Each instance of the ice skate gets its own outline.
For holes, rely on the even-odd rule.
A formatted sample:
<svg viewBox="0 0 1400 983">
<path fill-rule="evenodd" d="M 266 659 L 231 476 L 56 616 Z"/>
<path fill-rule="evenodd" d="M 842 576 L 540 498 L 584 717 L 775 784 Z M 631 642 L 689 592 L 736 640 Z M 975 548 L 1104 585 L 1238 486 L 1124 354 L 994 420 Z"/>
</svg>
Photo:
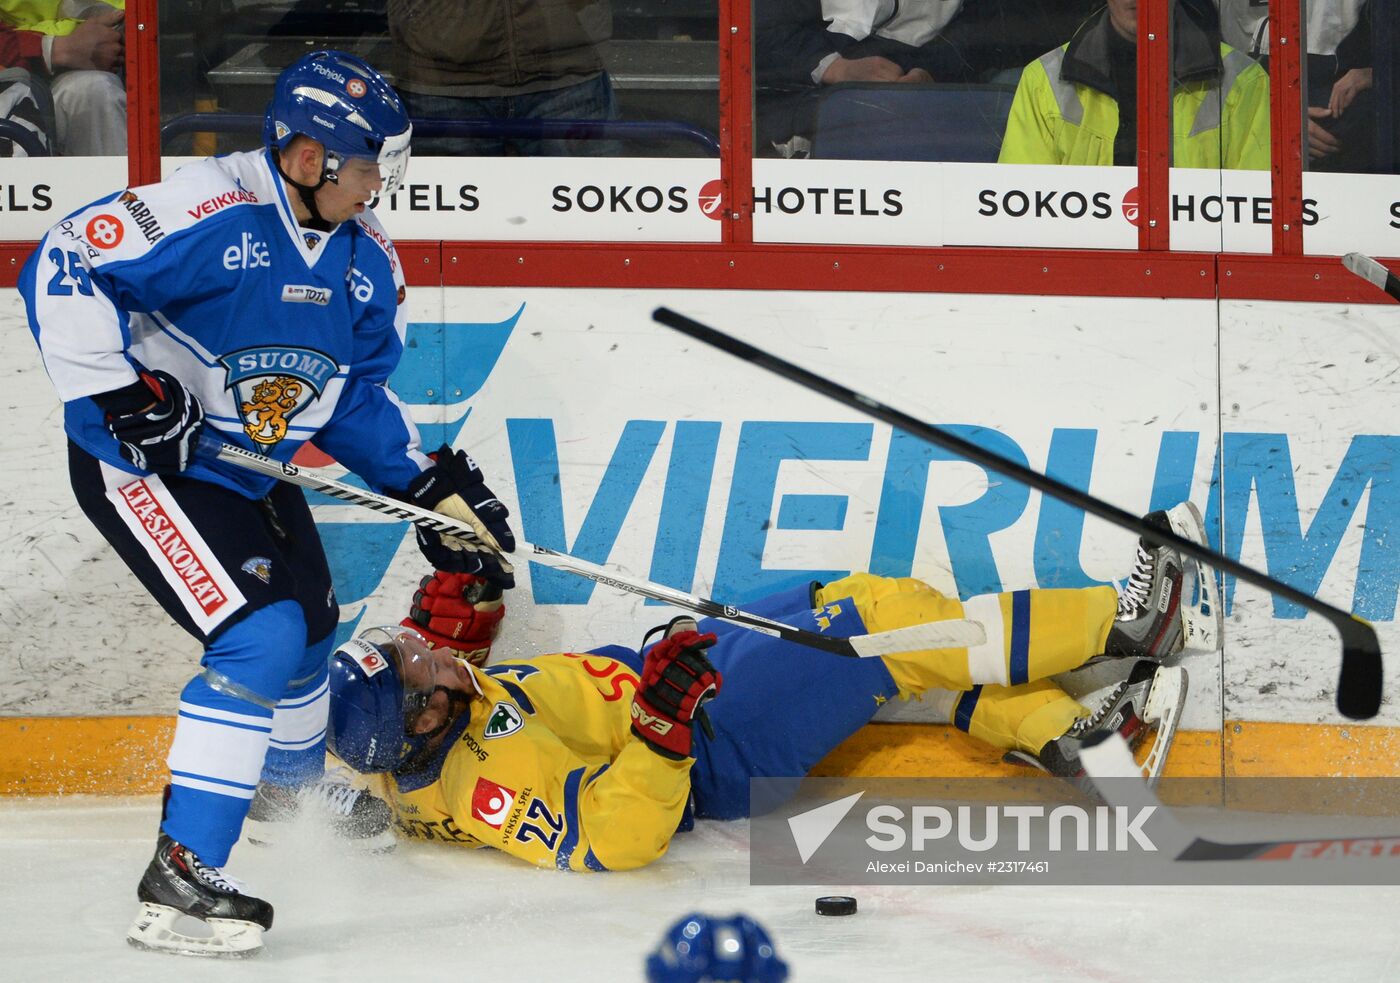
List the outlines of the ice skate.
<svg viewBox="0 0 1400 983">
<path fill-rule="evenodd" d="M 262 933 L 273 925 L 273 907 L 267 902 L 243 893 L 242 885 L 218 868 L 205 865 L 193 852 L 162 832 L 159 836 L 156 851 L 138 886 L 139 912 L 127 934 L 128 942 L 135 947 L 183 955 L 243 957 L 258 954 L 263 948 Z"/>
<path fill-rule="evenodd" d="M 1047 743 L 1037 756 L 1018 751 L 1008 752 L 1004 760 L 1034 766 L 1062 778 L 1078 780 L 1086 775 L 1079 761 L 1079 750 L 1091 736 L 1116 732 L 1136 751 L 1155 730 L 1156 740 L 1141 765 L 1143 778 L 1153 785 L 1161 777 L 1187 693 L 1187 677 L 1184 668 L 1160 666 L 1149 659 L 1136 662 L 1127 679 L 1113 688 L 1091 715 L 1076 721 L 1064 735 Z"/>
<path fill-rule="evenodd" d="M 1152 543 L 1144 536 L 1139 541 L 1135 567 L 1119 594 L 1117 615 L 1105 645 L 1104 658 L 1148 658 L 1160 661 L 1184 651 L 1215 651 L 1220 645 L 1222 613 L 1218 603 L 1214 570 L 1206 564 L 1186 558 L 1174 547 Z M 1203 545 L 1206 540 L 1201 515 L 1193 504 L 1187 501 L 1170 510 L 1153 512 L 1144 518 L 1147 523 Z"/>
<path fill-rule="evenodd" d="M 386 852 L 396 847 L 392 809 L 387 803 L 364 789 L 353 786 L 332 772 L 321 780 L 298 789 L 293 789 L 262 782 L 258 785 L 243 828 L 248 841 L 260 845 L 274 845 L 283 837 L 293 823 L 305 821 L 325 827 L 344 843 L 369 852 Z"/>
</svg>

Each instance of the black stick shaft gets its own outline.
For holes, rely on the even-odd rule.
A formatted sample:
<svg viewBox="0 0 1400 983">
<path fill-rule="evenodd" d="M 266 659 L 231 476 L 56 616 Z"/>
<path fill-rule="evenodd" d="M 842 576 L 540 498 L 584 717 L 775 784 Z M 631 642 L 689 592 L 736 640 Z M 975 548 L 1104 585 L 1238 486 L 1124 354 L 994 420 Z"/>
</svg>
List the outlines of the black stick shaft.
<svg viewBox="0 0 1400 983">
<path fill-rule="evenodd" d="M 654 310 L 653 317 L 657 322 L 767 370 L 919 438 L 952 451 L 969 460 L 1154 541 L 1172 546 L 1181 552 L 1316 613 L 1337 627 L 1343 646 L 1337 701 L 1338 712 L 1353 719 L 1370 719 L 1378 713 L 1382 695 L 1382 664 L 1379 643 L 1373 627 L 1363 620 L 1216 551 L 1168 531 L 1156 529 L 1139 517 L 1042 473 L 1030 469 L 975 444 L 699 322 L 664 307 Z"/>
<path fill-rule="evenodd" d="M 1319 837 L 1308 840 L 1286 840 L 1245 843 L 1227 843 L 1197 837 L 1175 858 L 1180 861 L 1216 861 L 1249 860 L 1271 862 L 1368 858 L 1389 859 L 1400 855 L 1400 836 Z"/>
</svg>

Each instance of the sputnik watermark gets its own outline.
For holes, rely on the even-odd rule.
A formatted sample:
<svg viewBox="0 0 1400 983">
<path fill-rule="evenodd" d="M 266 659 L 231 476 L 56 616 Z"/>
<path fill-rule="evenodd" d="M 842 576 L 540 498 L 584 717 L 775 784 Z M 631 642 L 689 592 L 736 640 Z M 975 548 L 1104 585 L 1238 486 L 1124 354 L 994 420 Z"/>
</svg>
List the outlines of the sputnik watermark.
<svg viewBox="0 0 1400 983">
<path fill-rule="evenodd" d="M 973 852 L 989 852 L 1004 846 L 1002 834 L 1008 820 L 1014 826 L 1015 850 L 1022 853 L 1045 850 L 1055 853 L 1066 851 L 1126 852 L 1134 845 L 1143 852 L 1158 852 L 1158 848 L 1143 828 L 1157 809 L 1156 805 L 1136 808 L 1062 804 L 1048 809 L 1040 805 L 957 806 L 953 809 L 938 805 L 917 805 L 906 809 L 893 805 L 875 805 L 864 812 L 864 823 L 870 833 L 863 842 L 873 850 L 888 852 L 910 850 L 921 852 L 937 841 L 954 840 L 961 849 Z M 787 822 L 802 863 L 806 864 L 864 795 L 861 791 L 788 818 Z M 974 821 L 974 811 L 980 812 L 980 823 Z"/>
<path fill-rule="evenodd" d="M 1134 845 L 1144 852 L 1157 852 L 1158 848 L 1142 828 L 1157 809 L 1154 805 L 1139 808 L 1098 806 L 1091 810 L 1077 805 L 1060 805 L 1048 810 L 1040 805 L 958 806 L 955 811 L 941 806 L 915 806 L 907 811 L 893 805 L 871 807 L 864 818 L 872 834 L 865 839 L 867 845 L 878 851 L 923 850 L 932 842 L 955 837 L 959 848 L 974 852 L 989 852 L 1002 846 L 1002 832 L 1006 819 L 1015 824 L 1015 849 L 1021 853 L 1045 849 L 1055 853 L 1068 851 L 1127 852 Z M 975 807 L 982 811 L 981 834 L 979 838 L 973 818 Z"/>
<path fill-rule="evenodd" d="M 1280 859 L 1279 845 L 1333 841 L 1345 836 L 1360 844 L 1391 841 L 1354 838 L 1395 832 L 1400 803 L 1400 782 L 1362 787 L 1354 782 L 1224 784 L 1220 779 L 1164 780 L 1157 796 L 1123 802 L 1127 795 L 1089 795 L 1085 789 L 1052 779 L 810 779 L 756 780 L 751 784 L 750 873 L 754 884 L 858 885 L 862 884 L 983 883 L 992 878 L 1051 884 L 1325 884 L 1400 883 L 1400 854 L 1392 864 L 1349 859 L 1359 849 L 1329 864 L 1240 863 L 1235 861 Z M 1206 824 L 1211 863 L 1190 845 L 1197 833 L 1183 833 L 1184 825 Z"/>
</svg>

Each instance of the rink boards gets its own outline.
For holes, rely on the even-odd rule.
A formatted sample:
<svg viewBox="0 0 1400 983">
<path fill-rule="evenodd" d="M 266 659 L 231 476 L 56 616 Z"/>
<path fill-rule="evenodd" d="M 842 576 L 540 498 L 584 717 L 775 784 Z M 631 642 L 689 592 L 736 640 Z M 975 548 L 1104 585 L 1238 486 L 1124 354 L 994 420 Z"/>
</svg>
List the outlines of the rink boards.
<svg viewBox="0 0 1400 983">
<path fill-rule="evenodd" d="M 407 353 L 392 383 L 431 443 L 468 448 L 511 510 L 522 538 L 737 604 L 794 584 L 862 569 L 921 577 L 947 593 L 1108 583 L 1127 574 L 1135 537 L 718 353 L 700 349 L 649 320 L 664 303 L 1136 513 L 1191 497 L 1206 515 L 1214 547 L 1375 622 L 1386 651 L 1400 643 L 1394 624 L 1400 564 L 1400 488 L 1393 479 L 1400 435 L 1395 308 L 1271 302 L 928 294 L 413 287 Z M 0 291 L 0 344 L 10 422 L 4 447 L 0 622 L 9 628 L 0 681 L 0 787 L 13 791 L 36 758 L 65 758 L 76 733 L 98 760 L 72 763 L 71 787 L 130 788 L 155 783 L 167 719 L 199 652 L 144 596 L 74 505 L 67 483 L 59 414 L 13 290 Z M 1340 647 L 1329 626 L 1251 586 L 1228 583 L 1224 653 L 1187 657 L 1192 692 L 1172 771 L 1391 774 L 1391 729 L 1400 719 L 1389 706 L 1370 726 L 1344 726 L 1332 707 Z M 668 612 L 568 575 L 522 565 L 497 657 L 637 640 Z M 321 498 L 313 503 L 335 573 L 344 634 L 401 618 L 424 565 L 404 524 Z M 995 758 L 948 729 L 888 726 L 860 736 L 827 766 L 893 772 L 994 768 Z M 911 714 L 924 721 L 938 713 L 932 700 Z M 1071 683 L 1091 691 L 1103 678 Z"/>
</svg>

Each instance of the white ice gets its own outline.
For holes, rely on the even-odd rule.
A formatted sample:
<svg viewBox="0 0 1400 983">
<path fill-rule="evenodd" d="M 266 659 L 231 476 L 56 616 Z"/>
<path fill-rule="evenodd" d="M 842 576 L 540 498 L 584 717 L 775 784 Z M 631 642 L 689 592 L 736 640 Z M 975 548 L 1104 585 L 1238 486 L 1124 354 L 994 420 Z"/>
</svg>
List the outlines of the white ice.
<svg viewBox="0 0 1400 983">
<path fill-rule="evenodd" d="M 149 797 L 73 798 L 0 801 L 0 979 L 13 982 L 52 981 L 94 983 L 379 981 L 529 983 L 641 980 L 644 956 L 669 924 L 686 912 L 747 913 L 768 926 L 796 981 L 1070 981 L 1074 983 L 1152 981 L 1379 981 L 1400 979 L 1400 888 L 1184 888 L 1054 887 L 1014 885 L 847 888 L 859 900 L 860 914 L 839 919 L 814 915 L 814 898 L 841 888 L 749 886 L 746 823 L 701 822 L 694 833 L 680 835 L 662 862 L 632 873 L 570 874 L 532 868 L 498 853 L 408 842 L 386 856 L 348 856 L 304 831 L 275 848 L 238 847 L 228 869 L 276 906 L 276 920 L 261 956 L 247 961 L 199 960 L 138 951 L 125 944 L 124 934 L 136 908 L 135 885 L 152 849 L 158 802 Z"/>
</svg>

